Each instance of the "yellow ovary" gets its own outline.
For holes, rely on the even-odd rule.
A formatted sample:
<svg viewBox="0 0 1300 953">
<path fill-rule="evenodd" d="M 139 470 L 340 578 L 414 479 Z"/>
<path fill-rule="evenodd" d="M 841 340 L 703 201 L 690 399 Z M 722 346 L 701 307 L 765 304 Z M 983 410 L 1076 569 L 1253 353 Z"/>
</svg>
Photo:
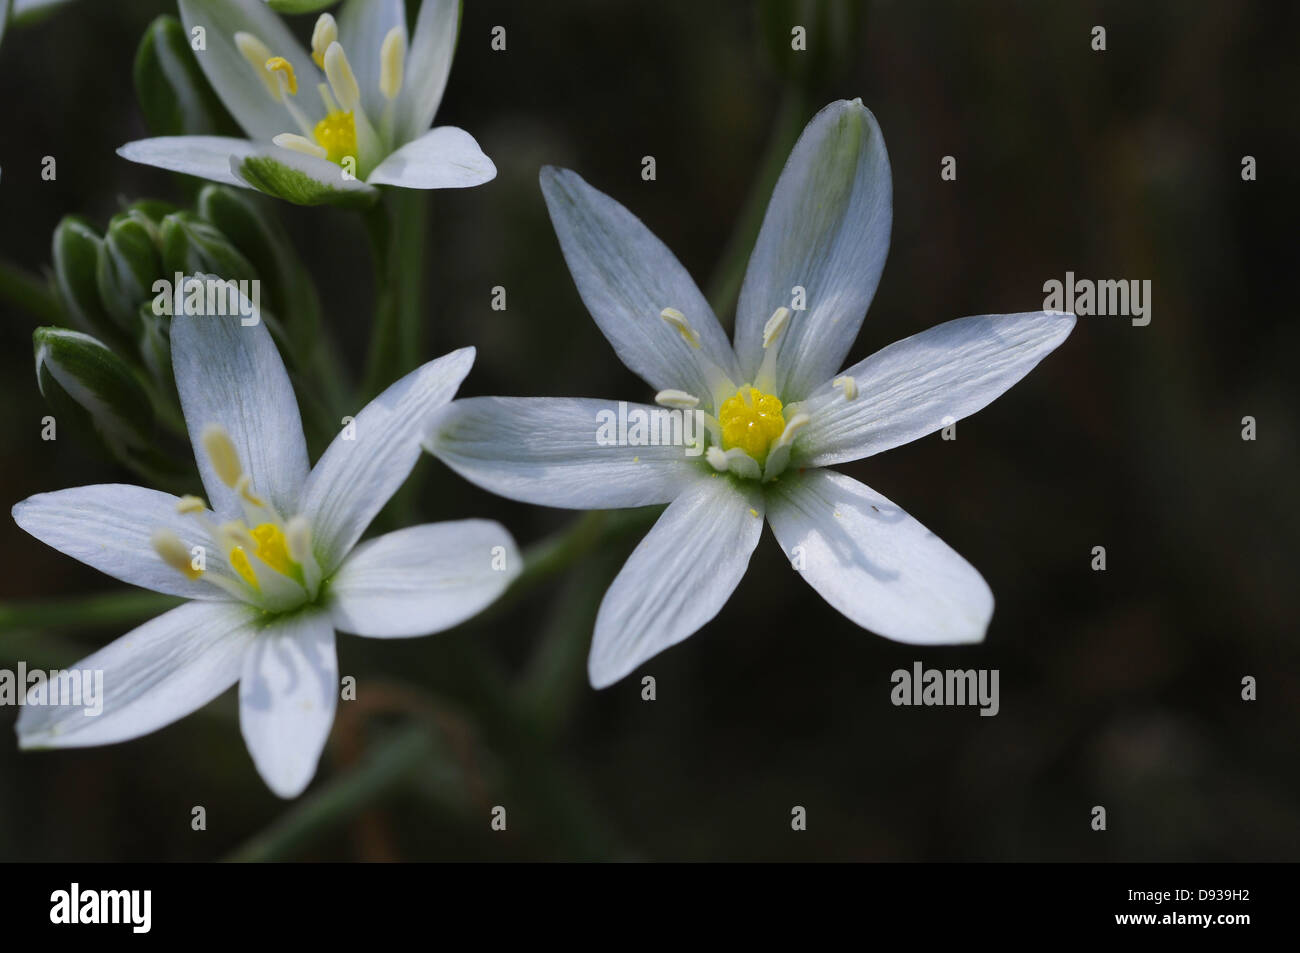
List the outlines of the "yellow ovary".
<svg viewBox="0 0 1300 953">
<path fill-rule="evenodd" d="M 352 112 L 334 111 L 317 123 L 314 129 L 314 137 L 318 145 L 327 151 L 327 159 L 340 164 L 345 156 L 357 156 L 357 138 L 354 119 Z"/>
<path fill-rule="evenodd" d="M 302 583 L 303 578 L 302 566 L 290 557 L 288 542 L 283 530 L 275 523 L 261 523 L 251 530 L 251 536 L 256 542 L 255 555 L 263 564 L 277 572 Z M 233 569 L 255 589 L 259 588 L 256 574 L 244 546 L 234 546 L 229 553 L 229 560 Z"/>
<path fill-rule="evenodd" d="M 786 425 L 782 412 L 783 406 L 779 398 L 751 386 L 743 386 L 731 397 L 722 403 L 718 417 L 722 432 L 723 450 L 739 448 L 760 464 L 765 460 L 772 442 L 780 437 Z"/>
</svg>

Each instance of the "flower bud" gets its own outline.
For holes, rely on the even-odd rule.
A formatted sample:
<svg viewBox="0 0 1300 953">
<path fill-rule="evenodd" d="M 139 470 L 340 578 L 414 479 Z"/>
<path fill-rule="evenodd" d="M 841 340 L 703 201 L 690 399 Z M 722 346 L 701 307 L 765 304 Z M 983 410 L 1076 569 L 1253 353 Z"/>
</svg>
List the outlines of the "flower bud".
<svg viewBox="0 0 1300 953">
<path fill-rule="evenodd" d="M 257 270 L 217 227 L 205 221 L 198 214 L 180 210 L 164 217 L 159 227 L 163 268 L 167 276 L 178 274 L 207 274 L 226 279 L 249 280 L 258 278 Z"/>
<path fill-rule="evenodd" d="M 239 135 L 238 129 L 206 80 L 190 46 L 190 38 L 182 24 L 173 16 L 163 15 L 156 18 L 147 28 L 138 47 L 133 70 L 136 93 L 148 127 L 154 135 Z"/>
<path fill-rule="evenodd" d="M 103 240 L 86 220 L 78 216 L 65 216 L 53 232 L 52 257 L 56 288 L 64 310 L 71 320 L 84 331 L 110 336 L 120 333 L 102 307 L 97 279 L 97 270 Z"/>
<path fill-rule="evenodd" d="M 38 387 L 55 415 L 73 420 L 75 425 L 95 432 L 115 455 L 128 457 L 151 444 L 154 422 L 154 411 L 148 394 L 125 361 L 97 339 L 87 334 L 58 327 L 40 327 L 33 333 Z"/>
<path fill-rule="evenodd" d="M 129 210 L 114 217 L 110 223 L 98 259 L 96 278 L 102 304 L 119 326 L 134 338 L 138 331 L 137 312 L 142 301 L 151 300 L 153 282 L 164 273 L 158 244 L 159 226 L 140 210 Z"/>
</svg>

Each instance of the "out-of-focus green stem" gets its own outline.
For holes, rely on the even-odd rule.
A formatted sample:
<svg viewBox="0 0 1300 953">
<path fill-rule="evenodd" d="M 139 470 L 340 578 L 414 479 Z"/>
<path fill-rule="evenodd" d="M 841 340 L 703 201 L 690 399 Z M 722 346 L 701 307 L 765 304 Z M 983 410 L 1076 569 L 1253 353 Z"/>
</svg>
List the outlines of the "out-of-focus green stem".
<svg viewBox="0 0 1300 953">
<path fill-rule="evenodd" d="M 490 620 L 514 604 L 516 600 L 542 583 L 558 575 L 602 544 L 649 528 L 662 511 L 662 507 L 651 506 L 632 509 L 584 512 L 565 529 L 525 549 L 522 555 L 524 566 L 520 574 L 502 596 L 476 620 Z"/>
<path fill-rule="evenodd" d="M 16 629 L 45 629 L 64 626 L 117 626 L 134 624 L 179 605 L 183 599 L 138 589 L 83 597 L 0 603 L 0 633 Z"/>
<path fill-rule="evenodd" d="M 60 324 L 62 320 L 62 311 L 56 298 L 46 282 L 9 262 L 0 260 L 0 299 L 22 309 L 35 317 L 43 324 Z"/>
<path fill-rule="evenodd" d="M 363 399 L 369 400 L 402 375 L 418 366 L 423 356 L 424 324 L 427 318 L 423 308 L 425 235 L 428 222 L 428 197 L 422 190 L 391 190 L 383 200 L 364 213 L 363 220 L 372 245 L 375 261 L 376 303 L 370 350 L 363 382 Z"/>
<path fill-rule="evenodd" d="M 787 88 L 777 109 L 775 122 L 751 189 L 733 228 L 731 236 L 707 286 L 706 296 L 715 313 L 725 325 L 736 303 L 748 261 L 758 235 L 771 194 L 792 148 L 808 119 L 806 95 L 795 85 Z"/>
<path fill-rule="evenodd" d="M 434 755 L 435 745 L 429 729 L 423 725 L 412 725 L 402 729 L 376 746 L 360 765 L 305 798 L 283 815 L 270 827 L 225 858 L 229 862 L 253 862 L 281 860 L 291 857 L 321 834 L 334 828 L 384 795 L 408 781 L 423 762 Z"/>
</svg>

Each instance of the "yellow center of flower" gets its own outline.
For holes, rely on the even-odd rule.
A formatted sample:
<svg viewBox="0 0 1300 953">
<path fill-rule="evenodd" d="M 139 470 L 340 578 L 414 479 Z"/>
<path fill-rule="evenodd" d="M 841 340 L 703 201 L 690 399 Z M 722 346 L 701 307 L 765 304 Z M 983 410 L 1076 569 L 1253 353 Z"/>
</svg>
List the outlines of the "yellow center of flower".
<svg viewBox="0 0 1300 953">
<path fill-rule="evenodd" d="M 303 572 L 301 565 L 291 557 L 288 541 L 282 527 L 273 523 L 262 523 L 251 529 L 251 535 L 256 542 L 255 555 L 265 565 L 283 575 L 302 582 Z M 244 547 L 235 545 L 229 553 L 230 564 L 253 588 L 258 588 L 257 578 Z"/>
<path fill-rule="evenodd" d="M 717 417 L 722 430 L 723 450 L 739 448 L 760 464 L 765 460 L 771 443 L 782 435 L 786 425 L 782 412 L 783 406 L 779 398 L 748 385 L 740 388 L 736 394 L 722 403 Z"/>
<path fill-rule="evenodd" d="M 353 112 L 333 111 L 315 125 L 314 137 L 318 145 L 326 151 L 328 160 L 340 164 L 345 156 L 357 156 L 357 137 Z"/>
</svg>

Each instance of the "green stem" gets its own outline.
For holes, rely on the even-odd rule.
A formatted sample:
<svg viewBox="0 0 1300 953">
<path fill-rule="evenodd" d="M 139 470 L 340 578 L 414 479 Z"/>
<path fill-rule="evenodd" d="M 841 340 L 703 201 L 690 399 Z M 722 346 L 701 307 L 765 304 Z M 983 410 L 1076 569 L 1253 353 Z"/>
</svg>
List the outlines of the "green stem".
<svg viewBox="0 0 1300 953">
<path fill-rule="evenodd" d="M 0 260 L 0 298 L 36 317 L 43 324 L 57 325 L 62 323 L 63 315 L 57 299 L 45 281 L 8 262 Z"/>
<path fill-rule="evenodd" d="M 522 555 L 524 567 L 504 594 L 477 618 L 476 622 L 494 619 L 524 595 L 567 569 L 600 545 L 649 528 L 662 511 L 662 507 L 651 506 L 632 509 L 585 512 L 565 529 L 527 548 Z"/>
<path fill-rule="evenodd" d="M 374 252 L 376 292 L 375 321 L 363 384 L 363 399 L 371 399 L 399 377 L 419 365 L 423 352 L 425 314 L 423 309 L 425 236 L 428 222 L 428 196 L 420 190 L 394 190 L 362 216 Z"/>
<path fill-rule="evenodd" d="M 726 325 L 725 315 L 733 313 L 750 255 L 754 246 L 773 190 L 791 150 L 808 119 L 806 97 L 799 88 L 792 86 L 786 90 L 778 107 L 775 122 L 755 179 L 734 227 L 727 245 L 707 286 L 706 295 L 714 311 Z"/>
<path fill-rule="evenodd" d="M 129 590 L 86 597 L 0 603 L 0 632 L 31 628 L 44 629 L 63 626 L 88 625 L 104 627 L 134 624 L 179 605 L 183 601 L 175 597 L 142 590 Z"/>
<path fill-rule="evenodd" d="M 280 860 L 293 856 L 320 834 L 335 828 L 379 798 L 407 782 L 425 760 L 433 755 L 435 747 L 430 731 L 423 725 L 411 725 L 379 744 L 357 768 L 334 780 L 298 803 L 270 827 L 225 858 L 229 862 L 259 862 Z"/>
</svg>

